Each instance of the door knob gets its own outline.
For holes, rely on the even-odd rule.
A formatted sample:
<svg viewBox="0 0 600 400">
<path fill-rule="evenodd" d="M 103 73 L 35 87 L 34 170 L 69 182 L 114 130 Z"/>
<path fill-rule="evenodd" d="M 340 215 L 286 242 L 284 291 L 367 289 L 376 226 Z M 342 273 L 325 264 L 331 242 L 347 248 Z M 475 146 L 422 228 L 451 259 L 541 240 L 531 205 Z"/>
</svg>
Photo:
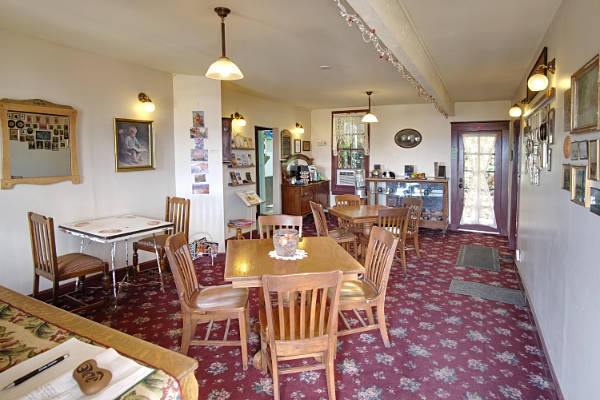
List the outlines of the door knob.
<svg viewBox="0 0 600 400">
<path fill-rule="evenodd" d="M 459 189 L 463 189 L 463 178 L 460 178 L 459 181 L 458 187 Z"/>
</svg>

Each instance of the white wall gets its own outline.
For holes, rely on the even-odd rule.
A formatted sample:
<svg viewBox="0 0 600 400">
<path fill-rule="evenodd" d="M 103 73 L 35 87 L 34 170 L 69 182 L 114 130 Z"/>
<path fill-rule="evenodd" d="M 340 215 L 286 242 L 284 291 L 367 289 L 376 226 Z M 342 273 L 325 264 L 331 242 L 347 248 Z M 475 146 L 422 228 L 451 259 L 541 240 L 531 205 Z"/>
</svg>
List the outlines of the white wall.
<svg viewBox="0 0 600 400">
<path fill-rule="evenodd" d="M 221 88 L 220 81 L 209 79 L 203 76 L 179 75 L 173 75 L 175 158 L 175 174 L 177 195 L 191 199 L 190 224 L 190 239 L 200 236 L 206 236 L 220 244 L 220 251 L 224 251 L 224 231 L 222 157 L 221 110 Z M 208 134 L 205 145 L 208 150 L 208 160 L 209 166 L 208 179 L 210 194 L 192 194 L 193 177 L 191 173 L 190 151 L 194 146 L 194 140 L 190 138 L 190 129 L 193 125 L 192 118 L 192 111 L 204 111 L 204 119 Z"/>
<path fill-rule="evenodd" d="M 518 242 L 523 258 L 518 265 L 535 313 L 552 363 L 565 398 L 586 400 L 598 398 L 598 372 L 600 368 L 600 318 L 600 297 L 597 292 L 600 285 L 599 261 L 597 245 L 600 234 L 600 217 L 591 213 L 588 209 L 571 202 L 569 192 L 561 189 L 562 172 L 561 163 L 571 163 L 562 156 L 562 144 L 566 134 L 563 128 L 564 105 L 563 93 L 570 85 L 570 76 L 600 51 L 600 26 L 597 21 L 600 14 L 600 2 L 596 0 L 564 0 L 540 46 L 548 46 L 548 59 L 556 58 L 557 72 L 553 80 L 558 92 L 552 106 L 556 108 L 556 133 L 551 172 L 542 171 L 540 186 L 532 186 L 523 170 L 521 179 Z M 593 133 L 570 135 L 572 140 L 587 140 L 600 138 L 600 133 Z M 525 76 L 516 96 L 515 100 L 523 98 L 525 93 Z M 532 63 L 541 51 L 541 47 L 536 53 L 531 55 Z M 586 164 L 580 161 L 572 164 Z"/>
<path fill-rule="evenodd" d="M 77 126 L 77 138 L 79 165 L 82 183 L 78 185 L 66 182 L 49 185 L 16 185 L 13 189 L 0 191 L 0 252 L 2 259 L 0 266 L 0 284 L 23 293 L 31 293 L 33 273 L 26 213 L 32 211 L 55 217 L 55 225 L 80 219 L 131 213 L 154 217 L 163 217 L 165 197 L 174 192 L 173 167 L 174 160 L 172 132 L 172 78 L 170 74 L 153 70 L 6 31 L 0 29 L 0 53 L 6 55 L 0 64 L 0 97 L 19 99 L 41 98 L 55 103 L 71 105 L 79 111 Z M 116 173 L 114 159 L 113 117 L 153 119 L 156 138 L 156 170 Z M 79 250 L 79 242 L 74 238 L 56 231 L 58 254 Z M 155 113 L 144 113 L 136 97 L 140 91 L 147 93 L 156 105 Z M 86 251 L 109 260 L 108 246 L 90 244 Z M 118 254 L 119 265 L 124 265 L 123 245 Z"/>
<path fill-rule="evenodd" d="M 493 101 L 495 102 L 455 103 L 455 115 L 447 120 L 429 104 L 389 105 L 372 107 L 372 111 L 379 119 L 378 123 L 371 124 L 370 147 L 370 169 L 375 164 L 381 164 L 383 170 L 390 170 L 403 176 L 404 165 L 409 164 L 415 165 L 416 171 L 426 173 L 428 177 L 433 175 L 434 162 L 445 162 L 447 170 L 447 175 L 450 176 L 450 122 L 506 120 L 508 115 L 509 101 Z M 340 109 L 318 109 L 311 112 L 312 151 L 315 162 L 319 169 L 329 180 L 331 176 L 331 112 Z M 411 128 L 418 130 L 423 136 L 423 142 L 413 149 L 404 149 L 397 146 L 394 142 L 394 136 L 400 129 Z"/>
<path fill-rule="evenodd" d="M 236 112 L 243 115 L 247 122 L 245 127 L 238 129 L 233 133 L 254 138 L 254 130 L 256 126 L 270 128 L 274 128 L 273 143 L 274 150 L 273 171 L 273 189 L 274 213 L 281 213 L 281 192 L 280 147 L 279 134 L 283 129 L 287 129 L 292 133 L 291 154 L 293 154 L 293 139 L 311 140 L 311 115 L 309 110 L 286 103 L 280 100 L 263 97 L 258 94 L 248 92 L 233 84 L 224 82 L 222 86 L 222 116 L 228 116 Z M 251 186 L 229 187 L 229 169 L 224 165 L 223 183 L 225 190 L 224 198 L 225 208 L 225 224 L 231 219 L 250 217 L 247 208 L 235 193 L 236 190 L 253 188 Z M 296 122 L 302 124 L 306 131 L 302 134 L 296 133 L 294 129 Z M 250 170 L 254 179 L 256 170 L 250 169 L 237 170 L 244 173 Z M 225 236 L 233 236 L 236 232 L 230 231 Z M 301 152 L 311 157 L 311 152 Z M 312 148 L 315 149 L 315 142 L 311 142 Z M 253 153 L 253 158 L 256 163 L 256 158 Z"/>
</svg>

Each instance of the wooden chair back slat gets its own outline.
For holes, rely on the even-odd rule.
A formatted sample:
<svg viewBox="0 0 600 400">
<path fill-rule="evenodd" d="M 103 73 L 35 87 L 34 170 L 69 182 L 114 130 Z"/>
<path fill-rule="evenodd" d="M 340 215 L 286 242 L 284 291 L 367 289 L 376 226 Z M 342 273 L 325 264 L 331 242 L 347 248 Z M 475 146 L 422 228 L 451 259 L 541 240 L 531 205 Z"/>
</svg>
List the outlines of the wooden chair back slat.
<svg viewBox="0 0 600 400">
<path fill-rule="evenodd" d="M 174 227 L 171 231 L 172 234 L 176 234 L 181 232 L 184 233 L 187 242 L 189 235 L 190 200 L 179 197 L 167 197 L 166 205 L 165 220 L 173 223 Z"/>
<path fill-rule="evenodd" d="M 323 210 L 323 206 L 321 204 L 310 201 L 310 205 L 312 212 L 317 233 L 317 236 L 328 236 L 328 229 L 326 217 Z"/>
<path fill-rule="evenodd" d="M 352 206 L 359 206 L 360 204 L 360 196 L 351 194 L 342 194 L 344 195 L 339 195 L 335 196 L 335 206 L 337 207 Z"/>
<path fill-rule="evenodd" d="M 203 286 L 199 284 L 196 275 L 188 244 L 183 232 L 169 236 L 166 241 L 165 249 L 173 275 L 180 301 L 189 307 L 192 306 L 190 300 L 195 291 Z"/>
<path fill-rule="evenodd" d="M 409 210 L 408 230 L 412 232 L 418 231 L 420 221 L 422 212 L 423 202 L 422 198 L 410 197 L 405 197 L 402 203 L 402 207 L 410 209 Z"/>
<path fill-rule="evenodd" d="M 28 221 L 30 229 L 30 233 L 33 263 L 35 268 L 53 276 L 58 276 L 58 268 L 55 243 L 53 219 L 32 212 L 28 212 Z"/>
<path fill-rule="evenodd" d="M 400 238 L 400 240 L 404 240 L 405 238 L 408 225 L 409 210 L 406 208 L 391 208 L 387 209 L 382 209 L 378 211 L 378 226 L 389 231 Z"/>
<path fill-rule="evenodd" d="M 378 295 L 384 294 L 392 265 L 396 248 L 400 239 L 390 231 L 378 226 L 373 226 L 370 234 L 365 263 L 366 270 L 364 275 L 365 279 L 374 285 L 378 292 Z"/>
<path fill-rule="evenodd" d="M 296 216 L 280 214 L 281 215 L 262 215 L 258 217 L 259 236 L 261 239 L 266 238 L 271 238 L 276 229 L 288 228 L 297 229 L 301 238 L 302 234 L 302 216 Z"/>
</svg>

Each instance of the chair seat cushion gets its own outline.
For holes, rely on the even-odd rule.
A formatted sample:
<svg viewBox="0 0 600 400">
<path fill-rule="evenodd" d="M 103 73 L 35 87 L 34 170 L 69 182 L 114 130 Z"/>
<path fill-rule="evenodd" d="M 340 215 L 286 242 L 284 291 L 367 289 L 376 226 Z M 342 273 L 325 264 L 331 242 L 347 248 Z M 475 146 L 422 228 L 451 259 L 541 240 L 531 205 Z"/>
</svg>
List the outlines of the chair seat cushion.
<svg viewBox="0 0 600 400">
<path fill-rule="evenodd" d="M 340 293 L 340 303 L 348 301 L 357 301 L 373 299 L 377 296 L 377 291 L 375 287 L 370 283 L 366 281 L 360 280 L 349 280 L 344 282 L 343 280 Z"/>
<path fill-rule="evenodd" d="M 338 230 L 330 230 L 328 233 L 331 238 L 337 241 L 351 241 L 356 240 L 356 235 L 348 231 Z"/>
<path fill-rule="evenodd" d="M 148 247 L 153 249 L 154 247 L 154 240 L 152 235 L 145 237 L 137 241 L 136 242 L 138 246 Z M 167 234 L 157 234 L 156 237 L 156 243 L 158 248 L 164 248 L 166 241 L 166 239 L 170 236 Z"/>
<path fill-rule="evenodd" d="M 285 338 L 281 337 L 279 313 L 277 307 L 273 307 L 273 319 L 275 340 L 300 340 L 300 316 L 301 310 L 299 306 L 294 307 L 295 327 L 294 338 L 291 338 L 290 323 L 290 312 L 288 307 L 285 308 L 284 315 Z M 267 320 L 266 311 L 264 307 L 260 307 L 259 314 L 259 318 L 262 334 L 266 334 Z M 315 323 L 314 330 L 314 337 L 319 337 L 318 333 L 321 307 L 319 302 L 316 303 L 316 311 L 314 319 Z M 310 339 L 310 307 L 305 307 L 305 338 Z M 323 333 L 327 335 L 327 328 L 329 317 L 329 312 L 327 306 L 325 309 Z"/>
<path fill-rule="evenodd" d="M 57 257 L 59 280 L 67 279 L 72 277 L 76 277 L 98 272 L 102 272 L 106 263 L 102 260 L 96 257 L 81 253 L 71 253 L 63 255 Z"/>
<path fill-rule="evenodd" d="M 210 311 L 215 311 L 227 309 L 243 309 L 248 301 L 248 288 L 234 288 L 230 285 L 221 285 L 208 287 L 198 290 L 191 296 L 190 300 L 191 306 L 204 309 Z"/>
</svg>

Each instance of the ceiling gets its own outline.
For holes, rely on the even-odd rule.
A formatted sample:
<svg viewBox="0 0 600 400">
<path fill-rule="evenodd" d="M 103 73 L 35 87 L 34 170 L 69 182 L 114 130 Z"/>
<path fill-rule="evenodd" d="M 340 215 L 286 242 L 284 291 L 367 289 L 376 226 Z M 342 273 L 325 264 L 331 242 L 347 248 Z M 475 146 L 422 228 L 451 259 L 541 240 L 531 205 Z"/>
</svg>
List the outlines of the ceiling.
<svg viewBox="0 0 600 400">
<path fill-rule="evenodd" d="M 106 0 L 93 2 L 77 0 L 3 0 L 0 4 L 0 22 L 3 27 L 54 42 L 169 72 L 202 75 L 210 63 L 220 55 L 219 19 L 213 11 L 217 5 L 232 8 L 232 14 L 226 19 L 227 55 L 244 71 L 245 79 L 235 82 L 244 88 L 308 108 L 364 106 L 367 100 L 364 90 L 374 90 L 373 105 L 423 103 L 413 87 L 403 80 L 391 64 L 380 60 L 372 45 L 364 43 L 356 26 L 349 27 L 339 15 L 337 7 L 332 0 L 283 1 L 279 0 L 248 1 L 244 0 L 195 1 L 185 0 Z M 534 54 L 561 0 L 506 0 L 500 1 L 458 0 L 443 3 L 438 0 L 397 0 L 403 3 L 454 101 L 510 99 L 534 58 Z M 532 22 L 528 16 L 535 10 L 536 19 Z M 331 69 L 321 70 L 320 65 L 328 65 Z"/>
</svg>

